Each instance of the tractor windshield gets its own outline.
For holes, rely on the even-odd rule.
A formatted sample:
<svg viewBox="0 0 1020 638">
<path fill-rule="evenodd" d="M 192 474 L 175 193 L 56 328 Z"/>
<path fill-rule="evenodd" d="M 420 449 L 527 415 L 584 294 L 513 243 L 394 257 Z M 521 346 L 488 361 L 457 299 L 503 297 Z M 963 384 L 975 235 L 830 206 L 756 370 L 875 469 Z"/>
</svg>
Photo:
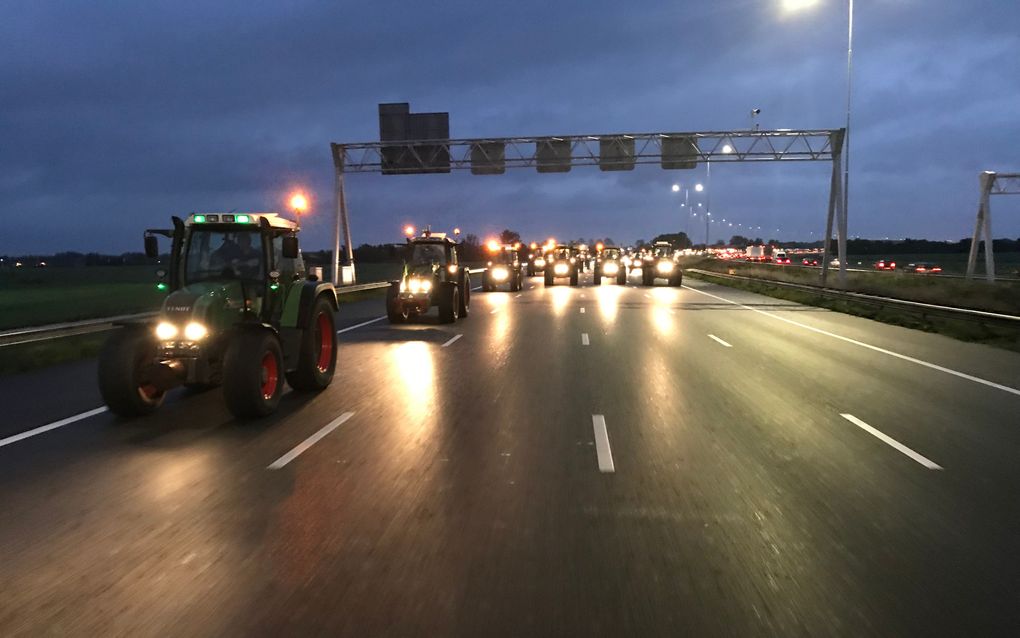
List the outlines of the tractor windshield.
<svg viewBox="0 0 1020 638">
<path fill-rule="evenodd" d="M 265 278 L 262 240 L 261 233 L 257 230 L 213 230 L 204 228 L 200 230 L 192 229 L 189 235 L 185 256 L 185 282 L 190 283 L 207 280 L 220 279 L 232 279 L 261 280 Z"/>
<path fill-rule="evenodd" d="M 667 246 L 656 246 L 653 250 L 654 256 L 658 258 L 668 258 L 672 256 L 672 251 L 671 247 Z"/>
<path fill-rule="evenodd" d="M 614 248 L 607 248 L 602 251 L 602 260 L 615 260 L 619 259 L 620 255 L 619 250 Z"/>
<path fill-rule="evenodd" d="M 413 265 L 429 265 L 434 264 L 445 265 L 446 261 L 446 254 L 443 245 L 436 243 L 415 243 L 411 245 L 409 262 Z"/>
</svg>

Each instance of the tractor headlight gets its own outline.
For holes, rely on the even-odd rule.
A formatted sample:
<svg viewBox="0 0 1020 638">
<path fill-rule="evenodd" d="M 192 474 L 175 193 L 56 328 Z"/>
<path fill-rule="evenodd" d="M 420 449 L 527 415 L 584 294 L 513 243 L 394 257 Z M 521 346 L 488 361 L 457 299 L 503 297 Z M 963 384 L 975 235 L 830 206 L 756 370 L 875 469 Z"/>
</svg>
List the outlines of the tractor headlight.
<svg viewBox="0 0 1020 638">
<path fill-rule="evenodd" d="M 657 271 L 660 273 L 668 273 L 672 271 L 675 265 L 671 262 L 665 261 L 660 261 L 657 265 Z"/>
<path fill-rule="evenodd" d="M 557 275 L 565 275 L 568 273 L 569 269 L 568 265 L 564 263 L 557 263 L 554 267 L 554 273 Z"/>
<path fill-rule="evenodd" d="M 536 267 L 543 267 L 547 264 L 546 263 L 545 259 L 541 257 L 537 257 L 534 262 Z"/>
<path fill-rule="evenodd" d="M 189 341 L 198 341 L 206 337 L 208 333 L 207 329 L 203 324 L 196 322 L 190 322 L 185 326 L 184 333 L 185 339 Z"/>
<path fill-rule="evenodd" d="M 408 284 L 408 289 L 412 294 L 427 293 L 431 290 L 432 284 L 431 280 L 420 278 L 411 278 Z"/>
<path fill-rule="evenodd" d="M 162 341 L 168 341 L 174 339 L 178 333 L 178 329 L 176 325 L 165 321 L 157 324 L 155 331 L 157 338 Z"/>
<path fill-rule="evenodd" d="M 608 275 L 616 275 L 619 271 L 619 267 L 617 263 L 613 262 L 607 262 L 603 268 L 603 272 Z"/>
<path fill-rule="evenodd" d="M 509 274 L 507 269 L 498 267 L 492 270 L 492 278 L 497 281 L 503 281 L 507 279 Z"/>
</svg>

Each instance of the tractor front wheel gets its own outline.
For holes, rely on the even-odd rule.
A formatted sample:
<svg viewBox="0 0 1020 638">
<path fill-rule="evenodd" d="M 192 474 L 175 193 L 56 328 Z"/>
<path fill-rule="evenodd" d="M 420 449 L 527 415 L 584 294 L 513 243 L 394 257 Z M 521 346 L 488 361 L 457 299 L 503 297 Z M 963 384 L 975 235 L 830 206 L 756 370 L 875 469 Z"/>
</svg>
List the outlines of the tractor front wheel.
<svg viewBox="0 0 1020 638">
<path fill-rule="evenodd" d="M 107 341 L 98 359 L 98 375 L 100 394 L 112 413 L 124 417 L 134 417 L 152 413 L 165 399 L 165 390 L 160 390 L 149 377 L 150 371 L 155 362 L 157 345 L 154 337 L 148 330 L 128 328 L 118 329 Z"/>
<path fill-rule="evenodd" d="M 282 351 L 277 337 L 267 330 L 246 330 L 234 336 L 227 348 L 223 364 L 223 385 L 224 397 L 228 408 L 235 417 L 244 419 L 265 416 L 275 411 L 279 404 L 283 389 L 284 375 Z"/>
<path fill-rule="evenodd" d="M 440 285 L 439 296 L 439 319 L 440 323 L 452 323 L 457 320 L 460 308 L 460 303 L 458 287 L 454 284 L 449 282 L 442 282 Z"/>
<path fill-rule="evenodd" d="M 297 368 L 293 371 L 286 374 L 286 378 L 291 387 L 300 391 L 318 391 L 326 388 L 333 378 L 337 359 L 337 345 L 334 309 L 326 298 L 320 296 L 315 303 L 307 325 L 303 329 Z"/>
</svg>

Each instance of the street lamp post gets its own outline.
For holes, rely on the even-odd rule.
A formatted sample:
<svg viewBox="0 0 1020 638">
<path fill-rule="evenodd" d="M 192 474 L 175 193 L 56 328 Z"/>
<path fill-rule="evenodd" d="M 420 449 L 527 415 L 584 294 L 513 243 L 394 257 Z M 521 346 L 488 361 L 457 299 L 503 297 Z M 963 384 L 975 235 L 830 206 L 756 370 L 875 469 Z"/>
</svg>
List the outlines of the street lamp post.
<svg viewBox="0 0 1020 638">
<path fill-rule="evenodd" d="M 846 116 L 846 124 L 843 141 L 844 156 L 843 173 L 843 197 L 842 216 L 838 221 L 841 231 L 838 235 L 844 239 L 847 235 L 848 204 L 849 184 L 850 152 L 850 137 L 852 94 L 853 23 L 854 11 L 854 0 L 847 0 L 848 22 Z M 796 11 L 807 7 L 816 3 L 816 0 L 782 0 L 787 11 Z M 838 247 L 839 259 L 841 263 L 839 273 L 841 283 L 845 283 L 845 240 L 841 240 Z"/>
<path fill-rule="evenodd" d="M 690 227 L 691 211 L 689 205 L 689 187 L 684 187 L 684 202 L 681 206 L 685 209 L 687 215 L 684 227 L 684 232 L 690 240 Z M 672 189 L 673 193 L 678 193 L 681 188 L 680 184 L 673 184 Z"/>
</svg>

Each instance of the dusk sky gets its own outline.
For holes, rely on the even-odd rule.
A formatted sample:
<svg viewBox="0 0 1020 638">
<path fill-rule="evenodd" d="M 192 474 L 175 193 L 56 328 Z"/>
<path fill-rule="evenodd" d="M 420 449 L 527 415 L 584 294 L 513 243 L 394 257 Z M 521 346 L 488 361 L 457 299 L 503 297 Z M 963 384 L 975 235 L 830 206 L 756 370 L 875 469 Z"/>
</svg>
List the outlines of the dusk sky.
<svg viewBox="0 0 1020 638">
<path fill-rule="evenodd" d="M 333 222 L 332 167 L 328 143 L 378 140 L 377 102 L 408 101 L 413 112 L 449 111 L 452 137 L 737 129 L 749 127 L 749 109 L 760 108 L 762 128 L 839 128 L 846 118 L 846 0 L 824 0 L 797 14 L 784 13 L 782 0 L 507 2 L 81 2 L 4 2 L 0 44 L 0 253 L 141 250 L 143 228 L 167 226 L 170 216 L 197 210 L 279 210 L 292 190 L 302 188 L 313 197 L 303 242 L 306 249 L 327 247 Z M 1020 171 L 1020 3 L 1015 0 L 858 0 L 856 4 L 850 212 L 850 235 L 958 239 L 972 232 L 980 170 Z M 565 175 L 513 169 L 504 175 L 350 176 L 348 198 L 355 244 L 396 241 L 404 222 L 462 229 L 483 236 L 509 226 L 529 237 L 611 237 L 622 243 L 687 226 L 671 184 L 705 181 L 704 169 L 666 172 L 653 164 L 627 173 L 578 168 Z M 830 165 L 823 163 L 715 165 L 712 170 L 712 215 L 767 229 L 760 236 L 805 241 L 823 235 Z M 1020 197 L 999 197 L 993 202 L 995 236 L 1020 237 Z M 703 240 L 704 225 L 696 225 L 691 235 Z"/>
</svg>

